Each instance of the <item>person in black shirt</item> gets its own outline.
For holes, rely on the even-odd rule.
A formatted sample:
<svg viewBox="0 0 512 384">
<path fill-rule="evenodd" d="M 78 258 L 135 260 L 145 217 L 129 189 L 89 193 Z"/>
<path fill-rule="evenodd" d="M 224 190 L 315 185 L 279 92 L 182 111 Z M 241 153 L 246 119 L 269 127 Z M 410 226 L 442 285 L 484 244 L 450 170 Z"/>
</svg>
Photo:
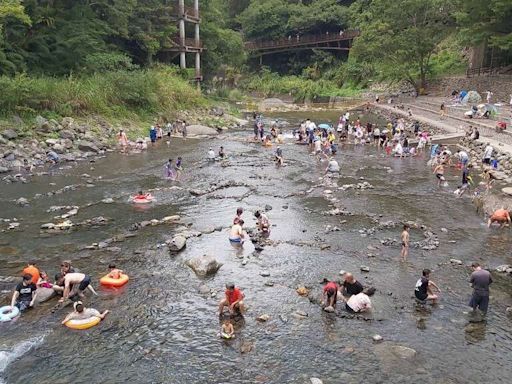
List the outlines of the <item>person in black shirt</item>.
<svg viewBox="0 0 512 384">
<path fill-rule="evenodd" d="M 341 287 L 342 291 L 342 295 L 345 301 L 347 301 L 350 296 L 359 294 L 363 291 L 363 287 L 361 283 L 355 279 L 353 275 L 350 273 L 346 273 L 344 276 L 344 281 Z"/>
<path fill-rule="evenodd" d="M 415 296 L 418 300 L 422 301 L 431 300 L 433 304 L 437 302 L 438 296 L 434 294 L 431 287 L 434 287 L 439 293 L 441 292 L 438 286 L 434 282 L 429 280 L 430 275 L 431 271 L 428 269 L 424 269 L 422 273 L 422 277 L 418 280 L 415 286 Z"/>
<path fill-rule="evenodd" d="M 35 299 L 37 295 L 36 291 L 37 289 L 36 285 L 32 281 L 32 274 L 25 274 L 22 281 L 16 287 L 12 297 L 11 303 L 11 307 L 17 306 L 20 311 L 23 311 L 29 308 L 33 307 Z"/>
</svg>

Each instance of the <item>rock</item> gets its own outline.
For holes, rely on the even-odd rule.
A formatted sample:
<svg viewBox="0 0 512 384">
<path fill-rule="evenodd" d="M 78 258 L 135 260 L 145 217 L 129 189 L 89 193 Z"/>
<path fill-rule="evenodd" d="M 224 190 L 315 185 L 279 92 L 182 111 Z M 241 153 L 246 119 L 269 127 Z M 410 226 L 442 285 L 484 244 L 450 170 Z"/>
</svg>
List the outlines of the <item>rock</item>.
<svg viewBox="0 0 512 384">
<path fill-rule="evenodd" d="M 25 206 L 29 205 L 29 200 L 25 198 L 21 197 L 15 201 L 16 205 L 21 206 Z"/>
<path fill-rule="evenodd" d="M 210 275 L 215 274 L 222 265 L 222 263 L 219 263 L 213 256 L 207 255 L 200 256 L 190 259 L 185 264 L 190 267 L 198 276 L 202 277 Z"/>
<path fill-rule="evenodd" d="M 82 140 L 83 141 L 80 141 L 78 145 L 78 149 L 84 152 L 90 152 L 99 153 L 99 150 L 97 146 L 91 142 Z"/>
<path fill-rule="evenodd" d="M 242 354 L 251 352 L 254 346 L 254 343 L 250 341 L 244 340 L 241 345 L 240 348 L 240 353 L 242 353 Z"/>
<path fill-rule="evenodd" d="M 198 290 L 199 290 L 199 293 L 204 295 L 205 294 L 209 294 L 210 292 L 210 288 L 206 285 L 201 285 Z"/>
<path fill-rule="evenodd" d="M 180 220 L 182 218 L 178 215 L 175 215 L 171 216 L 167 216 L 161 219 L 161 222 L 166 223 L 172 222 L 176 222 Z"/>
<path fill-rule="evenodd" d="M 50 146 L 52 146 L 58 143 L 58 140 L 56 139 L 49 139 L 45 140 L 45 143 Z"/>
<path fill-rule="evenodd" d="M 309 289 L 303 286 L 302 286 L 298 288 L 297 287 L 296 292 L 301 296 L 308 296 L 309 294 Z"/>
<path fill-rule="evenodd" d="M 372 337 L 372 338 L 374 342 L 379 342 L 383 340 L 382 336 L 381 336 L 377 334 Z"/>
<path fill-rule="evenodd" d="M 360 269 L 362 272 L 370 272 L 370 268 L 367 266 L 361 266 Z"/>
<path fill-rule="evenodd" d="M 218 135 L 218 131 L 215 129 L 207 126 L 199 125 L 189 125 L 191 126 L 187 126 L 187 132 L 188 136 L 198 136 L 202 135 L 213 136 Z"/>
<path fill-rule="evenodd" d="M 1 166 L 0 167 L 0 174 L 9 172 L 9 169 L 5 167 Z"/>
<path fill-rule="evenodd" d="M 443 227 L 442 229 L 441 227 L 441 232 L 446 233 L 449 231 L 447 229 Z"/>
<path fill-rule="evenodd" d="M 322 244 L 320 247 L 321 250 L 330 249 L 331 247 L 331 245 L 327 244 Z"/>
<path fill-rule="evenodd" d="M 61 122 L 62 127 L 66 129 L 71 128 L 74 124 L 74 119 L 70 117 L 64 117 Z"/>
<path fill-rule="evenodd" d="M 267 206 L 266 204 L 264 208 L 265 210 L 266 211 L 270 211 L 274 208 L 272 206 L 267 204 Z"/>
<path fill-rule="evenodd" d="M 346 271 L 344 270 L 340 270 L 339 273 L 340 276 L 342 276 L 346 274 Z"/>
<path fill-rule="evenodd" d="M 450 259 L 450 263 L 458 265 L 462 265 L 462 261 L 457 259 L 452 259 L 454 258 Z"/>
<path fill-rule="evenodd" d="M 266 322 L 270 319 L 270 315 L 266 314 L 264 314 L 262 315 L 257 317 L 256 320 L 260 322 Z"/>
<path fill-rule="evenodd" d="M 324 308 L 324 311 L 331 313 L 333 313 L 335 311 L 333 307 L 332 306 L 328 306 Z"/>
<path fill-rule="evenodd" d="M 270 272 L 266 271 L 262 271 L 261 273 L 260 271 L 260 276 L 264 277 L 268 277 L 270 276 Z"/>
<path fill-rule="evenodd" d="M 61 154 L 65 153 L 66 152 L 66 148 L 61 144 L 59 143 L 55 143 L 52 148 L 56 153 Z"/>
<path fill-rule="evenodd" d="M 5 129 L 1 134 L 5 139 L 9 140 L 13 140 L 17 138 L 18 136 L 18 134 L 12 129 Z"/>
<path fill-rule="evenodd" d="M 53 288 L 46 288 L 40 287 L 36 289 L 37 296 L 35 302 L 38 303 L 42 303 L 47 301 L 54 297 L 56 294 Z"/>
<path fill-rule="evenodd" d="M 280 99 L 276 98 L 267 98 L 260 102 L 259 107 L 259 109 L 266 110 L 264 109 L 274 108 L 278 108 L 285 107 L 286 103 Z"/>
<path fill-rule="evenodd" d="M 51 223 L 47 223 L 42 225 L 41 226 L 40 228 L 44 230 L 50 230 L 55 228 L 55 224 Z"/>
<path fill-rule="evenodd" d="M 512 196 L 512 187 L 504 187 L 506 188 L 502 188 L 502 192 L 505 194 L 506 194 L 510 196 Z"/>
<path fill-rule="evenodd" d="M 495 268 L 496 273 L 497 272 L 502 273 L 506 273 L 509 268 L 510 270 L 511 266 L 509 265 L 501 265 Z"/>
<path fill-rule="evenodd" d="M 312 377 L 311 379 L 310 377 L 311 384 L 323 384 L 322 380 L 318 378 Z"/>
<path fill-rule="evenodd" d="M 73 131 L 67 130 L 66 129 L 61 131 L 60 131 L 59 135 L 61 139 L 75 140 L 75 134 Z"/>
<path fill-rule="evenodd" d="M 398 345 L 394 345 L 394 346 L 389 347 L 389 351 L 398 357 L 402 359 L 406 359 L 408 360 L 413 358 L 416 356 L 416 352 L 414 349 L 403 346 Z"/>
<path fill-rule="evenodd" d="M 100 201 L 105 204 L 110 204 L 114 203 L 114 202 L 113 198 L 106 198 Z"/>
<path fill-rule="evenodd" d="M 186 246 L 187 239 L 184 236 L 180 235 L 176 235 L 169 241 L 167 243 L 168 248 L 171 253 L 176 253 L 182 251 Z"/>
</svg>

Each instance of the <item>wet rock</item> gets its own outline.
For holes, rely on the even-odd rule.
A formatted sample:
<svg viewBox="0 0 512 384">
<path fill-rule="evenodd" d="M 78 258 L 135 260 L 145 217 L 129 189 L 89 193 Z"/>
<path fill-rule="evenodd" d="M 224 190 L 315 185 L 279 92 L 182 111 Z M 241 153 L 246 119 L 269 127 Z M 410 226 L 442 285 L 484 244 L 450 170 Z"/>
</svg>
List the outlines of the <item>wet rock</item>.
<svg viewBox="0 0 512 384">
<path fill-rule="evenodd" d="M 320 247 L 321 251 L 322 250 L 330 249 L 331 247 L 331 245 L 327 244 L 322 244 Z"/>
<path fill-rule="evenodd" d="M 344 276 L 346 273 L 346 271 L 344 270 L 340 270 L 339 273 L 340 276 Z"/>
<path fill-rule="evenodd" d="M 50 230 L 55 228 L 55 224 L 53 223 L 47 223 L 40 226 L 42 227 L 39 227 L 43 230 Z"/>
<path fill-rule="evenodd" d="M 191 230 L 187 230 L 179 233 L 179 234 L 187 239 L 194 237 L 198 237 L 202 236 L 202 233 L 198 231 Z"/>
<path fill-rule="evenodd" d="M 219 263 L 213 256 L 209 255 L 204 255 L 190 259 L 185 264 L 190 267 L 198 276 L 202 277 L 210 275 L 215 274 L 222 265 L 222 263 Z"/>
<path fill-rule="evenodd" d="M 241 345 L 240 348 L 240 353 L 244 354 L 252 351 L 254 347 L 254 343 L 250 341 L 244 340 Z"/>
<path fill-rule="evenodd" d="M 206 285 L 201 285 L 198 290 L 200 294 L 204 294 L 203 295 L 211 293 L 210 292 L 210 288 Z"/>
<path fill-rule="evenodd" d="M 8 140 L 15 140 L 18 136 L 18 134 L 12 129 L 6 129 L 1 133 L 2 137 L 3 137 Z"/>
<path fill-rule="evenodd" d="M 84 152 L 90 152 L 99 153 L 99 149 L 96 145 L 89 141 L 81 140 L 78 145 L 78 149 Z"/>
<path fill-rule="evenodd" d="M 21 206 L 25 206 L 29 205 L 29 200 L 25 198 L 21 197 L 15 201 L 16 205 Z"/>
<path fill-rule="evenodd" d="M 501 273 L 505 273 L 512 268 L 510 265 L 501 265 L 495 268 L 495 270 L 496 272 Z"/>
<path fill-rule="evenodd" d="M 301 296 L 308 296 L 310 291 L 309 290 L 309 289 L 303 286 L 302 286 L 298 288 L 297 287 L 296 292 Z"/>
<path fill-rule="evenodd" d="M 266 314 L 265 314 L 258 316 L 256 319 L 257 321 L 262 322 L 266 322 L 270 319 L 270 315 Z"/>
<path fill-rule="evenodd" d="M 311 384 L 323 384 L 322 380 L 318 378 L 312 377 L 311 379 L 310 377 Z"/>
<path fill-rule="evenodd" d="M 266 204 L 264 208 L 265 210 L 266 211 L 270 211 L 274 208 L 272 206 L 267 204 L 267 206 Z"/>
<path fill-rule="evenodd" d="M 270 281 L 266 281 L 264 284 L 265 286 L 272 287 L 274 286 L 274 282 Z"/>
<path fill-rule="evenodd" d="M 9 169 L 5 167 L 1 166 L 0 167 L 0 174 L 9 172 Z"/>
<path fill-rule="evenodd" d="M 175 235 L 170 241 L 166 242 L 168 248 L 171 253 L 176 253 L 182 251 L 186 246 L 187 239 L 184 236 L 180 235 Z"/>
<path fill-rule="evenodd" d="M 370 272 L 370 268 L 367 266 L 361 266 L 360 269 L 362 272 Z"/>
<path fill-rule="evenodd" d="M 449 231 L 447 229 L 443 227 L 442 229 L 441 227 L 441 232 L 446 233 Z"/>
<path fill-rule="evenodd" d="M 172 216 L 167 216 L 161 219 L 161 222 L 165 223 L 176 222 L 180 221 L 181 217 L 178 215 L 174 215 Z"/>
<path fill-rule="evenodd" d="M 381 336 L 377 334 L 372 337 L 372 338 L 374 342 L 381 342 L 383 340 L 382 336 Z"/>
<path fill-rule="evenodd" d="M 268 277 L 270 276 L 270 272 L 266 271 L 262 271 L 261 273 L 260 271 L 260 276 L 264 277 Z"/>
<path fill-rule="evenodd" d="M 333 313 L 335 311 L 333 307 L 332 306 L 328 306 L 324 308 L 324 311 L 331 313 Z"/>
<path fill-rule="evenodd" d="M 106 198 L 100 201 L 105 204 L 110 204 L 114 203 L 114 202 L 113 198 Z"/>
<path fill-rule="evenodd" d="M 49 300 L 55 296 L 56 294 L 53 288 L 49 288 L 39 287 L 36 291 L 37 295 L 35 301 L 37 303 L 43 303 Z"/>
<path fill-rule="evenodd" d="M 452 258 L 451 260 L 450 258 L 450 263 L 458 265 L 462 265 L 463 264 L 461 260 L 456 259 Z"/>
<path fill-rule="evenodd" d="M 295 316 L 296 315 L 299 317 L 303 318 L 308 317 L 308 313 L 307 313 L 303 311 L 299 310 L 295 312 Z"/>
<path fill-rule="evenodd" d="M 404 359 L 408 360 L 413 358 L 416 356 L 416 352 L 414 349 L 403 346 L 398 345 L 388 346 L 388 351 L 401 359 Z"/>
</svg>

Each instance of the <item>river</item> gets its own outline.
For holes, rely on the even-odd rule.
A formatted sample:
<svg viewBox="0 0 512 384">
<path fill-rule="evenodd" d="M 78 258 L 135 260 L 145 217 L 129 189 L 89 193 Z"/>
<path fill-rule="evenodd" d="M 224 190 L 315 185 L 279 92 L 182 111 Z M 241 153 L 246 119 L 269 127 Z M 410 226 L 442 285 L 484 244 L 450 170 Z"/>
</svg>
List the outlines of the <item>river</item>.
<svg viewBox="0 0 512 384">
<path fill-rule="evenodd" d="M 53 276 L 62 260 L 71 259 L 76 267 L 92 275 L 100 296 L 87 298 L 87 305 L 112 312 L 101 324 L 87 331 L 74 331 L 59 325 L 69 308 L 50 313 L 55 301 L 40 305 L 14 322 L 0 324 L 0 379 L 7 383 L 199 383 L 308 383 L 311 376 L 320 378 L 325 383 L 508 383 L 512 374 L 512 325 L 504 310 L 512 304 L 510 282 L 494 273 L 490 310 L 486 323 L 468 322 L 469 263 L 476 260 L 490 267 L 512 262 L 512 236 L 509 230 L 487 229 L 481 216 L 476 213 L 469 198 L 456 199 L 452 193 L 460 177 L 453 171 L 447 175 L 451 187 L 438 189 L 424 158 L 404 159 L 388 158 L 372 147 L 341 146 L 337 156 L 343 172 L 337 186 L 367 181 L 375 188 L 338 190 L 336 185 L 312 187 L 319 184 L 324 167 L 305 148 L 290 141 L 283 146 L 287 166 L 278 169 L 271 160 L 272 150 L 242 140 L 252 135 L 252 128 L 205 141 L 175 139 L 168 147 L 164 142 L 144 153 L 127 155 L 113 153 L 93 163 L 82 163 L 72 169 L 54 170 L 50 176 L 35 177 L 31 183 L 2 185 L 0 218 L 18 218 L 21 230 L 0 233 L 0 285 L 3 305 L 9 303 L 13 280 L 28 259 L 34 259 Z M 126 232 L 132 223 L 178 214 L 197 231 L 216 226 L 229 227 L 238 206 L 244 207 L 246 223 L 253 227 L 252 211 L 270 204 L 271 238 L 277 243 L 257 253 L 249 242 L 241 252 L 229 245 L 227 229 L 189 239 L 186 250 L 172 257 L 165 247 L 157 247 L 173 234 L 173 226 L 150 226 L 136 232 L 136 236 L 112 245 L 121 249 L 87 250 L 86 245 Z M 365 318 L 323 312 L 313 297 L 320 297 L 322 278 L 338 278 L 340 270 L 352 271 L 364 284 L 376 287 L 373 313 Z M 382 227 L 368 234 L 360 232 L 387 221 L 399 222 L 409 220 L 428 227 L 438 235 L 440 246 L 433 250 L 411 249 L 408 263 L 399 263 L 399 246 L 382 246 L 382 239 L 399 238 L 401 226 Z M 244 322 L 236 323 L 237 339 L 220 341 L 217 305 L 229 280 L 243 288 L 249 309 Z M 73 223 L 100 216 L 110 219 L 106 225 L 52 235 L 40 234 L 40 226 L 62 212 L 46 212 L 53 205 L 81 206 Z M 431 277 L 443 290 L 441 302 L 436 308 L 417 308 L 412 298 L 414 286 L 423 268 L 433 269 Z M 201 280 L 184 263 L 186 259 L 208 253 L 224 264 L 215 276 Z M 98 287 L 98 280 L 106 271 L 110 261 L 129 273 L 131 280 L 125 288 L 115 291 Z M 174 189 L 161 176 L 166 158 L 184 156 L 184 176 Z M 154 189 L 157 200 L 149 209 L 140 210 L 128 203 L 128 197 L 140 189 Z M 209 145 L 216 150 L 223 144 L 230 159 L 228 167 L 204 162 Z M 223 189 L 198 197 L 191 196 L 186 188 L 205 189 L 213 183 L 236 181 L 246 185 Z M 391 352 L 396 345 L 415 349 L 416 356 L 402 360 Z M 338 112 L 306 114 L 318 122 L 338 117 Z M 333 200 L 352 215 L 328 216 Z M 306 113 L 283 113 L 278 115 L 295 125 Z M 313 300 L 297 295 L 296 287 L 309 286 Z M 22 196 L 30 199 L 30 207 L 17 207 L 12 201 Z M 77 189 L 50 196 L 45 193 L 75 184 Z M 411 241 L 423 240 L 423 230 L 412 228 Z M 255 320 L 263 313 L 271 316 L 264 324 Z M 464 266 L 450 264 L 450 258 L 462 259 Z M 211 288 L 212 294 L 200 294 L 199 286 Z M 384 338 L 381 344 L 371 340 L 376 333 Z M 327 225 L 339 227 L 340 231 L 326 232 Z M 113 205 L 99 202 L 111 196 Z M 361 265 L 369 266 L 370 272 L 360 272 Z M 261 271 L 271 272 L 269 277 L 260 276 Z"/>
</svg>

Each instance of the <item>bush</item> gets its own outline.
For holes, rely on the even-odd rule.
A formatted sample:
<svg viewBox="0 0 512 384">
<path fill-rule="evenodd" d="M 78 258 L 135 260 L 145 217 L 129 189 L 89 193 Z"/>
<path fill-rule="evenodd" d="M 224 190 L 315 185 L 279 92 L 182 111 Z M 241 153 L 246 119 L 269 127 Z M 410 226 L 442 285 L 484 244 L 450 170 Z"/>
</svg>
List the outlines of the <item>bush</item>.
<svg viewBox="0 0 512 384">
<path fill-rule="evenodd" d="M 81 76 L 77 77 L 71 76 L 65 78 L 45 77 L 30 77 L 26 75 L 19 75 L 15 77 L 0 76 L 0 86 L 2 90 L 0 97 L 0 114 L 7 116 L 14 114 L 27 115 L 42 114 L 47 116 L 53 114 L 64 116 L 99 114 L 109 117 L 125 117 L 135 114 L 157 113 L 203 106 L 206 102 L 200 93 L 190 84 L 177 75 L 173 68 L 161 67 L 157 69 L 129 71 L 114 71 Z"/>
</svg>

